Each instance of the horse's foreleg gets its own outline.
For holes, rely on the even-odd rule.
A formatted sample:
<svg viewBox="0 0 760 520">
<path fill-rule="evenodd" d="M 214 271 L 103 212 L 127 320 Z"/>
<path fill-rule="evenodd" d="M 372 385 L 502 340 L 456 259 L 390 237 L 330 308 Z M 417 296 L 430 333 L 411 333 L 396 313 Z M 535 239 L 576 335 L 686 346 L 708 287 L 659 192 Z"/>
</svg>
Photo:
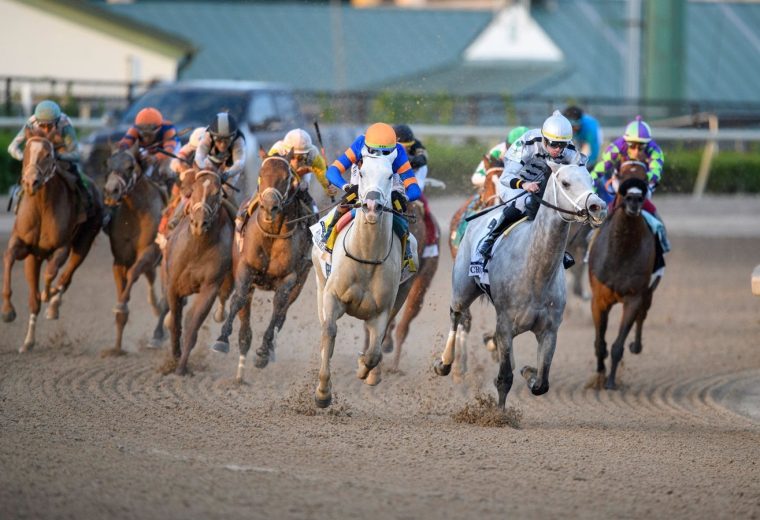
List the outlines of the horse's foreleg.
<svg viewBox="0 0 760 520">
<path fill-rule="evenodd" d="M 182 352 L 175 372 L 178 376 L 187 374 L 187 366 L 190 354 L 197 340 L 198 331 L 209 313 L 217 296 L 219 287 L 215 284 L 209 284 L 201 288 L 201 290 L 195 297 L 192 305 L 188 311 L 185 321 L 184 328 L 184 336 L 182 339 Z"/>
<path fill-rule="evenodd" d="M 229 352 L 229 337 L 232 333 L 232 329 L 235 316 L 245 305 L 247 296 L 252 291 L 253 273 L 252 268 L 241 259 L 238 265 L 235 284 L 235 289 L 231 299 L 230 309 L 216 342 L 210 348 L 216 352 L 225 354 Z"/>
<path fill-rule="evenodd" d="M 640 354 L 643 348 L 642 339 L 643 324 L 648 313 L 649 308 L 651 305 L 653 290 L 651 290 L 644 296 L 643 301 L 636 318 L 635 339 L 629 346 L 630 351 L 634 354 Z"/>
<path fill-rule="evenodd" d="M 266 367 L 270 360 L 270 356 L 274 356 L 277 335 L 285 321 L 287 311 L 290 304 L 290 293 L 293 291 L 298 280 L 298 276 L 294 273 L 284 278 L 276 289 L 273 299 L 273 309 L 269 324 L 264 334 L 260 348 L 257 350 L 254 365 L 258 368 L 262 368 Z"/>
<path fill-rule="evenodd" d="M 12 235 L 7 248 L 4 254 L 3 261 L 4 265 L 3 284 L 3 297 L 2 320 L 7 323 L 14 321 L 16 317 L 16 312 L 11 301 L 12 294 L 11 275 L 13 266 L 16 260 L 23 259 L 28 253 L 26 248 L 16 236 Z"/>
<path fill-rule="evenodd" d="M 424 259 L 424 264 L 414 278 L 408 295 L 405 300 L 405 304 L 402 315 L 395 329 L 395 352 L 392 367 L 395 371 L 398 369 L 403 344 L 407 338 L 411 322 L 417 317 L 422 308 L 424 298 L 433 276 L 437 268 L 438 257 Z"/>
<path fill-rule="evenodd" d="M 444 350 L 440 358 L 435 360 L 433 366 L 435 372 L 441 376 L 445 376 L 449 374 L 451 370 L 451 366 L 455 358 L 455 354 L 457 335 L 457 331 L 460 325 L 462 318 L 462 312 L 450 308 L 450 329 Z"/>
<path fill-rule="evenodd" d="M 39 283 L 41 260 L 33 255 L 29 255 L 25 260 L 25 273 L 29 289 L 29 304 L 30 314 L 27 332 L 23 346 L 18 350 L 22 353 L 30 350 L 34 347 L 35 343 L 36 320 L 40 310 L 41 304 L 39 289 Z"/>
<path fill-rule="evenodd" d="M 234 280 L 232 276 L 226 276 L 219 290 L 218 297 L 218 304 L 214 316 L 214 320 L 218 323 L 223 323 L 227 316 L 225 306 L 234 287 Z"/>
<path fill-rule="evenodd" d="M 52 284 L 56 277 L 59 270 L 69 256 L 70 250 L 69 244 L 56 249 L 46 263 L 44 278 L 44 286 L 41 296 L 42 302 L 47 302 L 52 295 Z"/>
<path fill-rule="evenodd" d="M 88 221 L 87 227 L 81 229 L 74 238 L 71 245 L 71 250 L 63 272 L 58 280 L 56 286 L 53 290 L 53 298 L 57 294 L 61 294 L 66 291 L 71 283 L 74 273 L 83 262 L 90 250 L 93 243 L 101 228 L 99 222 L 103 217 L 99 217 L 92 222 Z"/>
<path fill-rule="evenodd" d="M 357 377 L 372 386 L 378 384 L 381 380 L 379 365 L 382 359 L 381 343 L 388 323 L 389 311 L 386 311 L 373 318 L 366 321 L 367 328 L 369 333 L 369 349 L 360 356 L 358 362 Z M 368 378 L 371 372 L 373 372 L 372 377 Z"/>
<path fill-rule="evenodd" d="M 171 355 L 173 359 L 178 360 L 181 355 L 180 341 L 181 333 L 181 322 L 184 303 L 184 299 L 170 289 L 167 295 L 167 299 L 171 316 L 171 322 L 169 327 L 171 339 L 170 341 Z"/>
<path fill-rule="evenodd" d="M 616 374 L 618 366 L 623 357 L 625 342 L 628 335 L 639 313 L 642 303 L 642 299 L 641 294 L 637 296 L 626 298 L 623 303 L 623 313 L 618 334 L 611 348 L 611 369 L 605 384 L 605 388 L 613 390 L 617 388 L 616 380 Z"/>
<path fill-rule="evenodd" d="M 116 330 L 116 335 L 114 347 L 112 349 L 104 350 L 101 354 L 105 356 L 112 355 L 119 355 L 122 351 L 122 341 L 124 329 L 128 320 L 128 310 L 121 311 L 117 305 L 113 310 L 115 318 Z M 114 263 L 112 267 L 113 275 L 116 287 L 117 301 L 126 284 L 127 270 L 127 266 Z"/>
<path fill-rule="evenodd" d="M 538 341 L 537 363 L 538 369 L 526 365 L 521 371 L 521 375 L 526 379 L 529 388 L 534 395 L 541 395 L 545 393 L 549 390 L 549 375 L 553 357 L 556 347 L 557 331 L 554 329 L 547 329 L 535 335 Z"/>
<path fill-rule="evenodd" d="M 162 312 L 161 309 L 158 298 L 157 299 L 155 288 L 156 272 L 155 267 L 151 266 L 151 267 L 145 269 L 144 273 L 146 278 L 148 282 L 149 288 L 147 294 L 148 302 L 152 309 L 155 316 L 159 316 Z"/>
<path fill-rule="evenodd" d="M 322 307 L 323 311 L 323 317 L 320 349 L 321 353 L 321 361 L 319 373 L 319 382 L 315 394 L 316 405 L 321 408 L 325 408 L 330 405 L 332 399 L 331 384 L 330 360 L 333 354 L 335 342 L 335 338 L 337 334 L 337 321 L 345 311 L 344 306 L 331 294 L 325 294 L 325 300 Z"/>
<path fill-rule="evenodd" d="M 238 320 L 240 324 L 238 341 L 240 354 L 236 380 L 239 383 L 243 383 L 245 358 L 250 348 L 252 340 L 252 332 L 250 320 L 251 312 L 251 305 L 254 292 L 252 288 L 248 293 L 247 297 L 243 306 L 238 313 Z"/>
<path fill-rule="evenodd" d="M 500 364 L 498 374 L 494 381 L 499 396 L 498 405 L 502 410 L 505 409 L 507 396 L 513 383 L 513 372 L 515 365 L 513 349 L 513 335 L 509 325 L 502 320 L 499 320 L 492 340 L 496 343 L 498 350 Z"/>
<path fill-rule="evenodd" d="M 595 329 L 595 340 L 594 345 L 597 362 L 597 374 L 605 374 L 605 360 L 608 355 L 607 347 L 605 339 L 606 331 L 608 325 L 609 307 L 604 305 L 595 298 L 592 302 L 592 312 Z"/>
<path fill-rule="evenodd" d="M 132 288 L 141 275 L 154 268 L 161 256 L 160 249 L 157 244 L 153 243 L 140 252 L 136 261 L 128 270 L 126 276 L 126 283 L 118 298 L 117 309 L 128 313 L 128 305 L 130 298 Z"/>
<path fill-rule="evenodd" d="M 158 303 L 159 314 L 158 314 L 156 326 L 154 330 L 153 336 L 148 345 L 152 348 L 160 348 L 165 338 L 165 330 L 164 321 L 169 311 L 169 307 L 166 299 L 163 295 L 161 299 Z"/>
</svg>

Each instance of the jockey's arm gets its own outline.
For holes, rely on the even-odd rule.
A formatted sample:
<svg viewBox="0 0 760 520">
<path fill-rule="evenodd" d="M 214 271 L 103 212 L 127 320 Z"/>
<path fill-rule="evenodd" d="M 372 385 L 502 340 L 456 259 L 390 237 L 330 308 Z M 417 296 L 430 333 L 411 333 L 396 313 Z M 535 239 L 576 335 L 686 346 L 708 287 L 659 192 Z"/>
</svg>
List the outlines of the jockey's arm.
<svg viewBox="0 0 760 520">
<path fill-rule="evenodd" d="M 608 193 L 605 187 L 606 182 L 614 173 L 617 169 L 619 161 L 619 151 L 616 145 L 612 143 L 607 148 L 603 154 L 601 159 L 590 173 L 596 193 L 606 202 L 611 202 L 612 198 Z"/>
<path fill-rule="evenodd" d="M 403 184 L 405 195 L 409 201 L 414 201 L 419 199 L 422 193 L 416 178 L 415 173 L 410 164 L 405 149 L 400 143 L 396 145 L 398 153 L 392 164 L 393 172 L 399 175 L 400 179 Z"/>
<path fill-rule="evenodd" d="M 8 147 L 8 152 L 10 156 L 19 161 L 23 161 L 23 146 L 26 140 L 26 133 L 28 122 L 21 129 L 13 139 Z"/>
<path fill-rule="evenodd" d="M 239 137 L 233 141 L 231 153 L 233 163 L 224 171 L 224 178 L 227 183 L 232 185 L 236 185 L 245 168 L 246 154 L 244 138 Z"/>
<path fill-rule="evenodd" d="M 313 173 L 315 177 L 322 187 L 326 190 L 328 189 L 330 184 L 326 176 L 326 168 L 327 170 L 326 162 L 323 156 L 317 151 L 311 163 L 311 168 Z"/>
<path fill-rule="evenodd" d="M 173 125 L 164 125 L 163 134 L 163 140 L 160 144 L 160 149 L 176 154 L 179 148 L 180 143 L 176 129 Z M 157 159 L 161 161 L 171 158 L 171 156 L 160 152 L 156 153 Z"/>
<path fill-rule="evenodd" d="M 199 170 L 210 169 L 215 170 L 215 166 L 209 158 L 209 153 L 211 146 L 211 138 L 210 133 L 206 132 L 200 142 L 196 151 L 194 161 L 196 166 Z"/>
<path fill-rule="evenodd" d="M 364 141 L 363 136 L 359 136 L 344 153 L 340 156 L 327 168 L 326 175 L 327 180 L 333 185 L 339 188 L 343 188 L 347 183 L 341 175 L 361 158 L 361 149 Z"/>
<path fill-rule="evenodd" d="M 499 182 L 497 186 L 497 193 L 502 202 L 506 201 L 512 197 L 513 190 L 520 189 L 523 179 L 520 178 L 519 173 L 523 166 L 521 162 L 517 162 L 512 160 L 508 160 L 505 165 L 504 171 L 499 178 Z"/>
<path fill-rule="evenodd" d="M 660 182 L 662 171 L 664 164 L 664 154 L 659 146 L 654 141 L 650 141 L 651 153 L 648 162 L 648 179 L 650 186 L 658 184 Z"/>
<path fill-rule="evenodd" d="M 55 151 L 58 158 L 65 161 L 76 162 L 80 161 L 80 155 L 77 136 L 74 127 L 70 124 L 64 124 L 61 129 L 61 133 L 64 145 L 61 151 Z"/>
<path fill-rule="evenodd" d="M 135 126 L 131 126 L 119 142 L 118 146 L 120 150 L 125 150 L 131 148 L 139 139 L 139 134 L 137 129 Z"/>
</svg>

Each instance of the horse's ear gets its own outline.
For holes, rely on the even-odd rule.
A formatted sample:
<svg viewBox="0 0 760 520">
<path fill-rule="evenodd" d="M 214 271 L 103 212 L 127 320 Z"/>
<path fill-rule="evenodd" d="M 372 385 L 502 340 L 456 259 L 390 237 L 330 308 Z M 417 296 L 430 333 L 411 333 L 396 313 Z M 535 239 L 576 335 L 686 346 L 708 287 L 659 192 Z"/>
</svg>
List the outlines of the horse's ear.
<svg viewBox="0 0 760 520">
<path fill-rule="evenodd" d="M 267 156 L 266 152 L 262 146 L 260 144 L 259 146 L 259 156 L 262 160 L 266 158 Z"/>
<path fill-rule="evenodd" d="M 553 161 L 547 161 L 547 164 L 551 170 L 551 171 L 554 175 L 563 165 L 555 162 Z"/>
<path fill-rule="evenodd" d="M 292 160 L 295 155 L 294 149 L 292 146 L 285 158 L 287 159 L 288 163 L 289 162 Z"/>
</svg>

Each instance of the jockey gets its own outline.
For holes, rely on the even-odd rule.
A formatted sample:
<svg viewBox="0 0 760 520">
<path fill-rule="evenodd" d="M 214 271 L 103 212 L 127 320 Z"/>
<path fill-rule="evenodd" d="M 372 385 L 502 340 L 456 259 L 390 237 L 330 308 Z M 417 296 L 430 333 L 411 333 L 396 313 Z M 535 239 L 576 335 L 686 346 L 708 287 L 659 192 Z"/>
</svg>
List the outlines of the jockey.
<svg viewBox="0 0 760 520">
<path fill-rule="evenodd" d="M 234 220 L 238 208 L 231 202 L 232 196 L 230 191 L 235 189 L 236 185 L 245 169 L 246 158 L 245 137 L 239 129 L 235 118 L 227 112 L 221 112 L 216 114 L 201 138 L 195 153 L 194 164 L 200 170 L 210 170 L 219 173 L 222 182 L 224 195 L 221 202 Z"/>
<path fill-rule="evenodd" d="M 55 157 L 61 166 L 58 170 L 61 175 L 73 193 L 77 194 L 79 217 L 83 221 L 86 217 L 86 211 L 93 206 L 91 195 L 87 187 L 88 181 L 78 167 L 80 158 L 76 131 L 67 115 L 62 112 L 58 104 L 50 100 L 44 100 L 37 105 L 33 115 L 29 118 L 8 147 L 8 152 L 10 156 L 19 161 L 23 161 L 25 144 L 28 139 L 35 136 L 45 137 L 52 142 L 55 149 Z"/>
<path fill-rule="evenodd" d="M 167 231 L 174 228 L 181 217 L 190 194 L 188 189 L 191 186 L 183 186 L 182 184 L 188 171 L 194 166 L 194 159 L 197 148 L 206 130 L 206 127 L 197 127 L 191 134 L 189 140 L 179 151 L 176 157 L 171 160 L 169 166 L 174 176 L 179 179 L 179 183 L 173 185 L 172 190 L 171 199 L 167 207 L 164 211 L 159 226 L 156 241 L 163 249 L 166 242 L 166 237 Z"/>
<path fill-rule="evenodd" d="M 597 120 L 586 113 L 576 106 L 569 106 L 563 111 L 563 115 L 570 121 L 573 129 L 573 140 L 577 148 L 588 157 L 587 165 L 590 170 L 599 158 L 600 147 L 602 142 L 602 134 L 601 129 Z"/>
<path fill-rule="evenodd" d="M 648 169 L 648 178 L 650 190 L 650 196 L 647 201 L 649 207 L 645 204 L 644 209 L 652 213 L 654 208 L 649 199 L 660 181 L 664 162 L 664 155 L 661 149 L 653 139 L 649 125 L 638 116 L 635 120 L 628 124 L 623 135 L 611 143 L 603 153 L 601 161 L 597 163 L 591 174 L 597 192 L 602 199 L 609 203 L 614 199 L 614 194 L 606 190 L 606 185 L 614 176 L 624 161 L 638 161 L 644 163 Z"/>
<path fill-rule="evenodd" d="M 336 224 L 342 215 L 348 211 L 349 206 L 343 204 L 354 204 L 358 197 L 358 168 L 353 168 L 364 156 L 385 157 L 392 163 L 393 175 L 392 206 L 397 212 L 405 212 L 407 200 L 412 201 L 419 199 L 422 193 L 408 159 L 404 146 L 397 142 L 396 133 L 390 125 L 378 122 L 371 125 L 363 135 L 358 136 L 348 149 L 327 169 L 326 177 L 332 185 L 342 188 L 345 193 L 341 204 L 330 213 L 324 223 L 323 241 L 328 243 Z M 412 265 L 412 256 L 408 241 L 408 221 L 394 213 L 393 220 L 393 229 L 401 239 L 404 249 L 404 262 L 415 272 L 416 266 Z M 347 182 L 343 179 L 342 174 L 351 167 L 351 182 Z"/>
<path fill-rule="evenodd" d="M 486 261 L 490 258 L 493 245 L 498 237 L 502 233 L 512 224 L 527 214 L 530 218 L 535 216 L 539 206 L 539 200 L 530 194 L 540 194 L 543 184 L 551 170 L 547 164 L 547 160 L 559 164 L 574 164 L 585 166 L 586 156 L 576 150 L 572 142 L 572 128 L 570 122 L 557 110 L 545 121 L 541 128 L 530 130 L 522 135 L 507 151 L 504 171 L 499 179 L 498 196 L 506 204 L 499 218 L 490 224 L 488 233 L 478 246 L 478 251 Z M 563 264 L 568 268 L 575 263 L 567 252 Z"/>
<path fill-rule="evenodd" d="M 496 145 L 488 152 L 488 156 L 492 159 L 503 161 L 509 147 L 530 129 L 523 126 L 519 126 L 514 128 L 509 132 L 505 141 Z M 486 168 L 483 160 L 481 160 L 471 178 L 471 181 L 474 186 L 479 189 L 483 187 L 486 176 Z"/>
<path fill-rule="evenodd" d="M 308 190 L 312 176 L 315 176 L 318 181 L 329 194 L 334 195 L 338 192 L 334 187 L 330 186 L 325 176 L 326 170 L 326 161 L 312 141 L 310 136 L 304 129 L 293 129 L 288 132 L 283 139 L 276 142 L 270 149 L 267 155 L 274 155 L 287 156 L 292 149 L 294 155 L 291 161 L 291 166 L 298 176 L 300 181 L 296 195 L 309 211 L 316 214 L 318 210 L 315 203 Z M 236 231 L 241 232 L 249 215 L 253 213 L 259 202 L 259 195 L 258 190 L 246 201 L 239 208 L 236 219 Z"/>
<path fill-rule="evenodd" d="M 428 172 L 428 154 L 426 149 L 422 143 L 414 136 L 413 132 L 409 126 L 405 124 L 400 124 L 393 127 L 396 134 L 397 140 L 404 148 L 409 158 L 409 162 L 412 168 L 421 192 L 419 200 L 421 201 L 424 207 L 424 219 L 426 235 L 426 244 L 424 244 L 423 257 L 431 257 L 438 256 L 438 251 L 437 247 L 439 239 L 435 223 L 432 218 L 432 215 L 427 198 L 424 195 L 425 180 Z"/>
<path fill-rule="evenodd" d="M 647 123 L 638 115 L 635 120 L 631 121 L 626 127 L 624 134 L 609 145 L 591 173 L 595 189 L 599 196 L 609 204 L 608 209 L 610 215 L 614 210 L 614 202 L 616 187 L 616 174 L 623 163 L 629 161 L 637 161 L 646 164 L 649 190 L 642 209 L 651 215 L 659 221 L 658 232 L 654 232 L 658 239 L 658 253 L 655 265 L 655 272 L 661 271 L 664 266 L 664 259 L 662 255 L 670 250 L 663 221 L 651 200 L 652 195 L 660 181 L 664 163 L 664 155 L 661 149 L 653 139 L 651 129 Z M 615 187 L 612 194 L 607 188 L 608 183 Z"/>
<path fill-rule="evenodd" d="M 143 170 L 149 177 L 153 176 L 154 172 L 160 174 L 164 177 L 168 177 L 170 173 L 168 169 L 169 161 L 176 152 L 180 144 L 176 129 L 170 121 L 166 121 L 160 111 L 150 106 L 139 111 L 132 126 L 128 130 L 118 144 L 120 150 L 125 150 L 130 148 L 137 142 L 140 148 L 139 161 Z"/>
</svg>

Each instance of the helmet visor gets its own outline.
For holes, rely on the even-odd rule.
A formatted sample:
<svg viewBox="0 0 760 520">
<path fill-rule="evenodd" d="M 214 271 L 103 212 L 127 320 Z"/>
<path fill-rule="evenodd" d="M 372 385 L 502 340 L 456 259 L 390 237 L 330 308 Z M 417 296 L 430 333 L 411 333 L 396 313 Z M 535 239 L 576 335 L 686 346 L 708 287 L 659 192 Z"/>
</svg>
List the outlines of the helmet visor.
<svg viewBox="0 0 760 520">
<path fill-rule="evenodd" d="M 544 139 L 544 144 L 547 148 L 558 149 L 563 149 L 567 147 L 568 143 L 563 141 L 552 141 L 545 138 Z"/>
<path fill-rule="evenodd" d="M 394 148 L 381 148 L 371 147 L 367 146 L 367 153 L 372 156 L 387 156 L 391 154 L 394 150 Z"/>
</svg>

